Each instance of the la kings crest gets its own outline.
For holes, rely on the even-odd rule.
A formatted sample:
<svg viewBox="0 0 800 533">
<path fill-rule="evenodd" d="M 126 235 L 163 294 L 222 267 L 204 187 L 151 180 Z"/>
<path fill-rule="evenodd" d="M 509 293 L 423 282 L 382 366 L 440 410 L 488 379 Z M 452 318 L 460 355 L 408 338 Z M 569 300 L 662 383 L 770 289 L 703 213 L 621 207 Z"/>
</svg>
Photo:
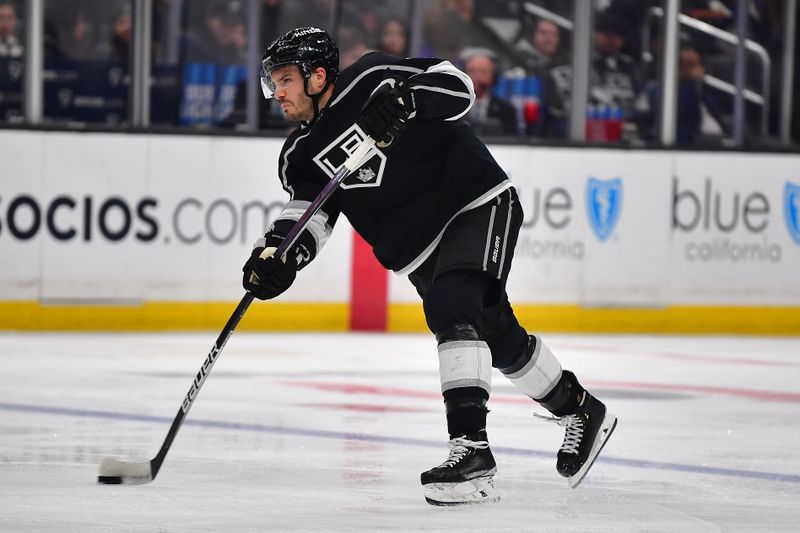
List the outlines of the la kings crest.
<svg viewBox="0 0 800 533">
<path fill-rule="evenodd" d="M 341 168 L 344 163 L 356 150 L 366 136 L 360 128 L 354 124 L 344 132 L 312 159 L 319 166 L 328 177 L 332 179 L 337 171 Z M 380 187 L 386 163 L 386 155 L 374 148 L 369 153 L 364 163 L 349 176 L 344 181 L 340 186 L 343 189 L 348 189 L 368 187 Z"/>
</svg>

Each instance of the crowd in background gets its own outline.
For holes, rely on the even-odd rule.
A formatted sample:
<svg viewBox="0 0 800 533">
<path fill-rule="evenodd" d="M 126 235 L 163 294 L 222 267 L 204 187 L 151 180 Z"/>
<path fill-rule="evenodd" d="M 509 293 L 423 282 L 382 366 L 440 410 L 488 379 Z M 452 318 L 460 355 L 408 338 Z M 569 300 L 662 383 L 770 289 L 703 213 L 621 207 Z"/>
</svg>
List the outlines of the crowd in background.
<svg viewBox="0 0 800 533">
<path fill-rule="evenodd" d="M 18 9 L 15 3 L 6 0 L 0 2 L 0 57 L 17 58 L 22 57 L 24 48 L 22 43 L 17 33 L 17 27 L 19 22 L 19 18 L 17 14 Z"/>
<path fill-rule="evenodd" d="M 493 0 L 431 0 L 419 3 L 423 8 L 421 46 L 410 51 L 407 13 L 389 11 L 388 2 L 345 1 L 337 29 L 344 67 L 367 49 L 380 49 L 403 55 L 410 52 L 449 59 L 472 77 L 478 99 L 466 120 L 483 135 L 526 136 L 565 139 L 569 134 L 572 77 L 571 30 L 562 22 L 572 20 L 572 2 L 560 0 L 528 2 Z M 663 3 L 656 0 L 594 0 L 595 15 L 586 136 L 589 142 L 656 141 L 658 121 L 661 17 L 653 17 L 649 10 Z M 719 143 L 730 137 L 734 96 L 708 83 L 706 73 L 733 85 L 736 47 L 682 25 L 680 35 L 678 66 L 677 143 Z M 776 67 L 780 56 L 783 4 L 781 0 L 748 0 L 748 35 L 768 50 Z M 683 0 L 682 13 L 735 34 L 737 0 Z M 772 68 L 771 121 L 772 131 L 777 129 L 780 68 Z M 753 138 L 761 134 L 758 126 L 762 107 L 751 103 L 746 106 L 747 130 Z M 758 92 L 762 66 L 751 58 L 748 62 L 748 88 Z M 537 17 L 524 7 L 527 2 L 551 12 Z M 387 35 L 406 36 L 394 38 L 395 46 L 387 45 Z M 643 27 L 649 28 L 649 42 L 643 42 Z"/>
<path fill-rule="evenodd" d="M 457 62 L 474 78 L 479 99 L 468 119 L 481 132 L 502 135 L 530 135 L 561 139 L 569 135 L 572 77 L 571 54 L 571 32 L 559 19 L 572 20 L 571 2 L 541 1 L 534 3 L 556 16 L 534 16 L 523 10 L 519 2 L 485 2 L 470 0 L 442 0 L 434 3 L 425 18 L 425 41 L 429 52 Z M 653 141 L 657 136 L 660 62 L 643 58 L 659 58 L 661 19 L 650 15 L 650 8 L 661 6 L 661 2 L 649 0 L 596 0 L 586 133 L 588 142 Z M 730 136 L 734 96 L 707 82 L 706 72 L 712 67 L 714 76 L 733 84 L 736 47 L 682 25 L 679 37 L 677 143 L 720 143 Z M 748 0 L 749 37 L 765 47 L 777 65 L 780 55 L 783 3 L 775 0 Z M 681 12 L 728 32 L 735 33 L 736 0 L 684 0 Z M 763 70 L 759 62 L 748 61 L 748 88 L 758 91 Z M 747 104 L 748 133 L 759 136 L 760 106 Z M 779 68 L 773 68 L 771 125 L 777 127 Z M 498 20 L 521 20 L 515 38 L 503 32 Z M 643 27 L 649 28 L 650 42 L 642 42 Z M 513 126 L 510 107 L 516 112 L 517 124 Z"/>
<path fill-rule="evenodd" d="M 562 139 L 569 137 L 572 78 L 571 0 L 418 0 L 418 35 L 411 36 L 413 22 L 408 1 L 370 0 L 340 0 L 335 11 L 332 0 L 260 0 L 260 46 L 296 26 L 313 25 L 327 29 L 338 39 L 343 69 L 370 50 L 381 50 L 400 56 L 415 55 L 439 57 L 453 62 L 472 77 L 478 99 L 466 119 L 481 135 Z M 254 66 L 247 63 L 247 0 L 154 0 L 152 26 L 153 62 L 155 125 L 234 127 L 244 122 L 245 85 L 257 78 Z M 649 142 L 657 139 L 657 115 L 661 93 L 659 81 L 660 19 L 649 12 L 663 3 L 657 0 L 593 0 L 595 15 L 586 134 L 588 142 Z M 58 79 L 66 65 L 93 63 L 118 64 L 128 75 L 132 36 L 132 0 L 45 0 L 45 67 Z M 719 142 L 731 136 L 733 96 L 708 82 L 709 74 L 732 84 L 735 61 L 735 47 L 681 25 L 680 38 L 677 135 L 679 143 Z M 748 0 L 748 30 L 750 38 L 764 46 L 773 58 L 770 129 L 777 131 L 783 0 Z M 22 0 L 0 0 L 0 63 L 24 56 Z M 682 0 L 681 12 L 725 31 L 735 32 L 737 0 Z M 279 109 L 264 101 L 259 112 L 259 128 L 288 128 Z M 747 104 L 747 131 L 754 137 L 759 135 L 760 105 Z M 748 61 L 748 89 L 759 90 L 760 63 Z M 2 88 L 9 74 L 0 74 L 0 111 L 9 98 Z M 185 113 L 207 113 L 209 120 L 187 120 Z"/>
</svg>

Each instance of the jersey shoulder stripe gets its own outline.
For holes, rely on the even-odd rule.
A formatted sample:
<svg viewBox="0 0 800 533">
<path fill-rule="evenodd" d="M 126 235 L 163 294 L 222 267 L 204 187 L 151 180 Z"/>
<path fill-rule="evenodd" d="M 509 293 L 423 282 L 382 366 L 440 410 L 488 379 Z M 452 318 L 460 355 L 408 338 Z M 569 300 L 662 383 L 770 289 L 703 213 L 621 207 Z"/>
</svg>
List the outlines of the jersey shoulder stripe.
<svg viewBox="0 0 800 533">
<path fill-rule="evenodd" d="M 342 90 L 329 105 L 329 107 L 333 107 L 370 74 L 388 69 L 395 71 L 407 72 L 413 74 L 424 72 L 424 69 L 416 67 L 386 63 L 380 64 L 368 68 L 359 74 L 349 83 Z"/>
<path fill-rule="evenodd" d="M 311 128 L 305 128 L 299 127 L 292 132 L 285 142 L 279 160 L 279 175 L 283 187 L 290 195 L 290 200 L 294 200 L 294 189 L 289 185 L 288 180 L 287 173 L 289 165 L 289 156 L 297 147 L 299 141 L 311 132 Z"/>
</svg>

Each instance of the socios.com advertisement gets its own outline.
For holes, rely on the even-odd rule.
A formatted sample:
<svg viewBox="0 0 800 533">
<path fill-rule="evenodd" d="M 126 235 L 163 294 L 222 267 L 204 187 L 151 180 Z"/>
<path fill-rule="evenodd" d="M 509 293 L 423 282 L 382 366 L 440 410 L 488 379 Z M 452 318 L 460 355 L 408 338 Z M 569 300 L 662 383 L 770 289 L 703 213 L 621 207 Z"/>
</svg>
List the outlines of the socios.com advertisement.
<svg viewBox="0 0 800 533">
<path fill-rule="evenodd" d="M 281 143 L 273 139 L 266 140 L 169 136 L 31 133 L 0 134 L 0 157 L 4 162 L 0 203 L 0 252 L 4 258 L 0 272 L 0 298 L 11 300 L 140 302 L 144 300 L 235 300 L 241 296 L 241 267 L 249 255 L 254 241 L 262 235 L 288 198 L 277 177 L 277 161 Z M 304 271 L 327 287 L 321 292 L 317 284 L 299 284 L 286 299 L 300 301 L 346 301 L 349 293 L 349 227 L 337 228 L 329 244 L 343 251 L 324 257 Z"/>
</svg>

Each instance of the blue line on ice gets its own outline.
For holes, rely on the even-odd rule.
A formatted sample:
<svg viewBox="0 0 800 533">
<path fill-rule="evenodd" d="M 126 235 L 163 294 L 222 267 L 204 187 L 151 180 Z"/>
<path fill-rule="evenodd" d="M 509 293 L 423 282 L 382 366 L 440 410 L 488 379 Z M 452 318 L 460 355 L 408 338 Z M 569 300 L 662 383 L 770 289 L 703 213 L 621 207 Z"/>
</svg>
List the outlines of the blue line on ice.
<svg viewBox="0 0 800 533">
<path fill-rule="evenodd" d="M 343 440 L 354 440 L 386 444 L 428 447 L 441 447 L 442 443 L 438 441 L 354 433 L 296 428 L 258 424 L 246 424 L 209 420 L 187 419 L 183 424 L 225 430 L 246 431 Z M 598 462 L 636 468 L 662 470 L 786 482 L 791 483 L 800 483 L 800 475 L 742 470 L 643 460 L 617 458 L 601 455 Z M 0 403 L 0 410 L 92 418 L 167 424 L 172 423 L 172 418 L 139 415 L 114 412 L 6 403 Z M 533 457 L 553 458 L 554 453 L 520 448 L 498 447 L 492 446 L 493 452 L 503 454 Z"/>
</svg>

